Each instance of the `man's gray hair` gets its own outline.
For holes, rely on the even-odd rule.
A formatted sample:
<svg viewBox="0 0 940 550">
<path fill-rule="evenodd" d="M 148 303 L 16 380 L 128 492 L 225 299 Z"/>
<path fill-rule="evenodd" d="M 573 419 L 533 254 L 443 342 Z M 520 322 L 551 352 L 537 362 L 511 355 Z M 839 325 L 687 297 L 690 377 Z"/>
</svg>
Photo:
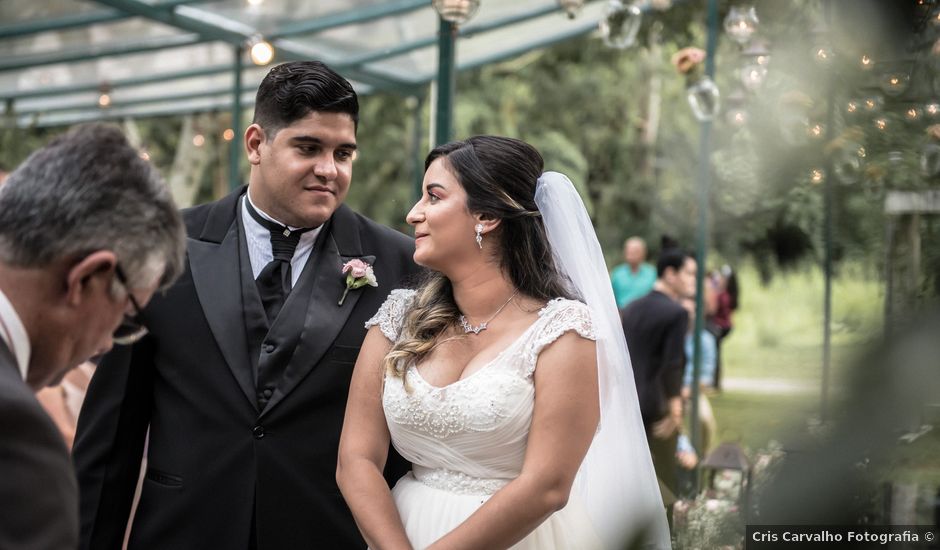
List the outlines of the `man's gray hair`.
<svg viewBox="0 0 940 550">
<path fill-rule="evenodd" d="M 158 281 L 161 287 L 168 286 L 182 271 L 185 243 L 183 223 L 167 186 L 150 163 L 142 159 L 117 127 L 98 124 L 78 126 L 35 152 L 14 171 L 0 188 L 0 261 L 13 266 L 28 268 L 43 267 L 60 260 L 77 260 L 97 250 L 114 251 L 133 288 L 146 287 Z"/>
</svg>

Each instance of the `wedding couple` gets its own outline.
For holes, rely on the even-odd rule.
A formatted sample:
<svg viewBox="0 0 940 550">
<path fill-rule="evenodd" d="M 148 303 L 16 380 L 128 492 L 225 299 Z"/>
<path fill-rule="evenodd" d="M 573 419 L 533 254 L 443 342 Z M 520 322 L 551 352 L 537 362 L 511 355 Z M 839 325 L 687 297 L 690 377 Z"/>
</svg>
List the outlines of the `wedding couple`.
<svg viewBox="0 0 940 550">
<path fill-rule="evenodd" d="M 633 541 L 654 549 L 669 547 L 668 529 L 641 422 L 629 360 L 601 251 L 580 198 L 564 175 L 543 172 L 541 156 L 529 145 L 510 138 L 479 137 L 438 147 L 428 155 L 422 198 L 407 215 L 415 241 L 362 217 L 344 205 L 356 154 L 357 96 L 347 81 L 319 62 L 293 62 L 273 68 L 258 89 L 255 117 L 244 138 L 251 169 L 248 189 L 184 212 L 188 233 L 186 272 L 168 292 L 154 298 L 142 316 L 151 333 L 132 346 L 113 350 L 99 365 L 80 418 L 74 454 L 81 490 L 82 546 L 94 549 L 121 548 L 147 437 L 146 469 L 128 543 L 129 548 L 218 549 L 475 548 L 620 548 Z M 398 288 L 406 278 L 417 283 L 412 291 Z M 429 269 L 418 281 L 415 263 Z"/>
</svg>

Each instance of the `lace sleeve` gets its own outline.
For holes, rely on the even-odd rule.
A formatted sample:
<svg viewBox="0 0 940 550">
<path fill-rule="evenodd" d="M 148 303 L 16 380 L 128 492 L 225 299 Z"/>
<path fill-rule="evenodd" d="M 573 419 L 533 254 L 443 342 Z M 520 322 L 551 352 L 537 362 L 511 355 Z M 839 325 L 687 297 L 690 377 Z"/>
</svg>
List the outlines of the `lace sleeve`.
<svg viewBox="0 0 940 550">
<path fill-rule="evenodd" d="M 396 289 L 391 291 L 388 297 L 374 316 L 365 323 L 366 329 L 377 325 L 385 336 L 392 342 L 396 341 L 401 330 L 403 319 L 405 314 L 412 304 L 416 291 L 411 289 Z"/>
<path fill-rule="evenodd" d="M 584 338 L 592 340 L 597 339 L 590 309 L 582 302 L 558 298 L 549 303 L 540 313 L 541 318 L 538 322 L 544 323 L 532 340 L 526 347 L 526 376 L 532 376 L 535 370 L 538 356 L 543 349 L 568 331 L 574 331 Z"/>
</svg>

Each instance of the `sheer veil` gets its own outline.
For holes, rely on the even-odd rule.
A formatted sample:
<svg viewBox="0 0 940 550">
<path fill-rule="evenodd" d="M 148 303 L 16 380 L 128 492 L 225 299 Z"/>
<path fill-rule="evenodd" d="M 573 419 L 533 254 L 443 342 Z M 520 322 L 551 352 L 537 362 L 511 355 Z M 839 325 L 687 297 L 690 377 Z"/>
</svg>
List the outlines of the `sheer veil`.
<svg viewBox="0 0 940 550">
<path fill-rule="evenodd" d="M 582 200 L 571 182 L 564 174 L 546 171 L 538 180 L 535 201 L 541 214 L 557 268 L 571 282 L 572 290 L 591 308 L 597 336 L 597 352 L 601 415 L 600 425 L 576 478 L 574 489 L 585 501 L 590 516 L 606 548 L 619 549 L 626 547 L 658 549 L 671 547 L 668 525 L 640 414 L 632 368 L 603 254 Z"/>
</svg>

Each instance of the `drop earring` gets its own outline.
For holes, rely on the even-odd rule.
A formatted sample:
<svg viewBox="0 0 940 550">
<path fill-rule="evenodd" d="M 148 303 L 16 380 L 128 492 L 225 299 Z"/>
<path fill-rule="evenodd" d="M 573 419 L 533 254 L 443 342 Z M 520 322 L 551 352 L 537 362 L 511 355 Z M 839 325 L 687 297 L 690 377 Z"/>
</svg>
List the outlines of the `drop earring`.
<svg viewBox="0 0 940 550">
<path fill-rule="evenodd" d="M 482 251 L 482 242 L 483 240 L 482 233 L 484 226 L 479 223 L 475 225 L 475 232 L 476 230 L 475 237 L 476 242 Z"/>
</svg>

